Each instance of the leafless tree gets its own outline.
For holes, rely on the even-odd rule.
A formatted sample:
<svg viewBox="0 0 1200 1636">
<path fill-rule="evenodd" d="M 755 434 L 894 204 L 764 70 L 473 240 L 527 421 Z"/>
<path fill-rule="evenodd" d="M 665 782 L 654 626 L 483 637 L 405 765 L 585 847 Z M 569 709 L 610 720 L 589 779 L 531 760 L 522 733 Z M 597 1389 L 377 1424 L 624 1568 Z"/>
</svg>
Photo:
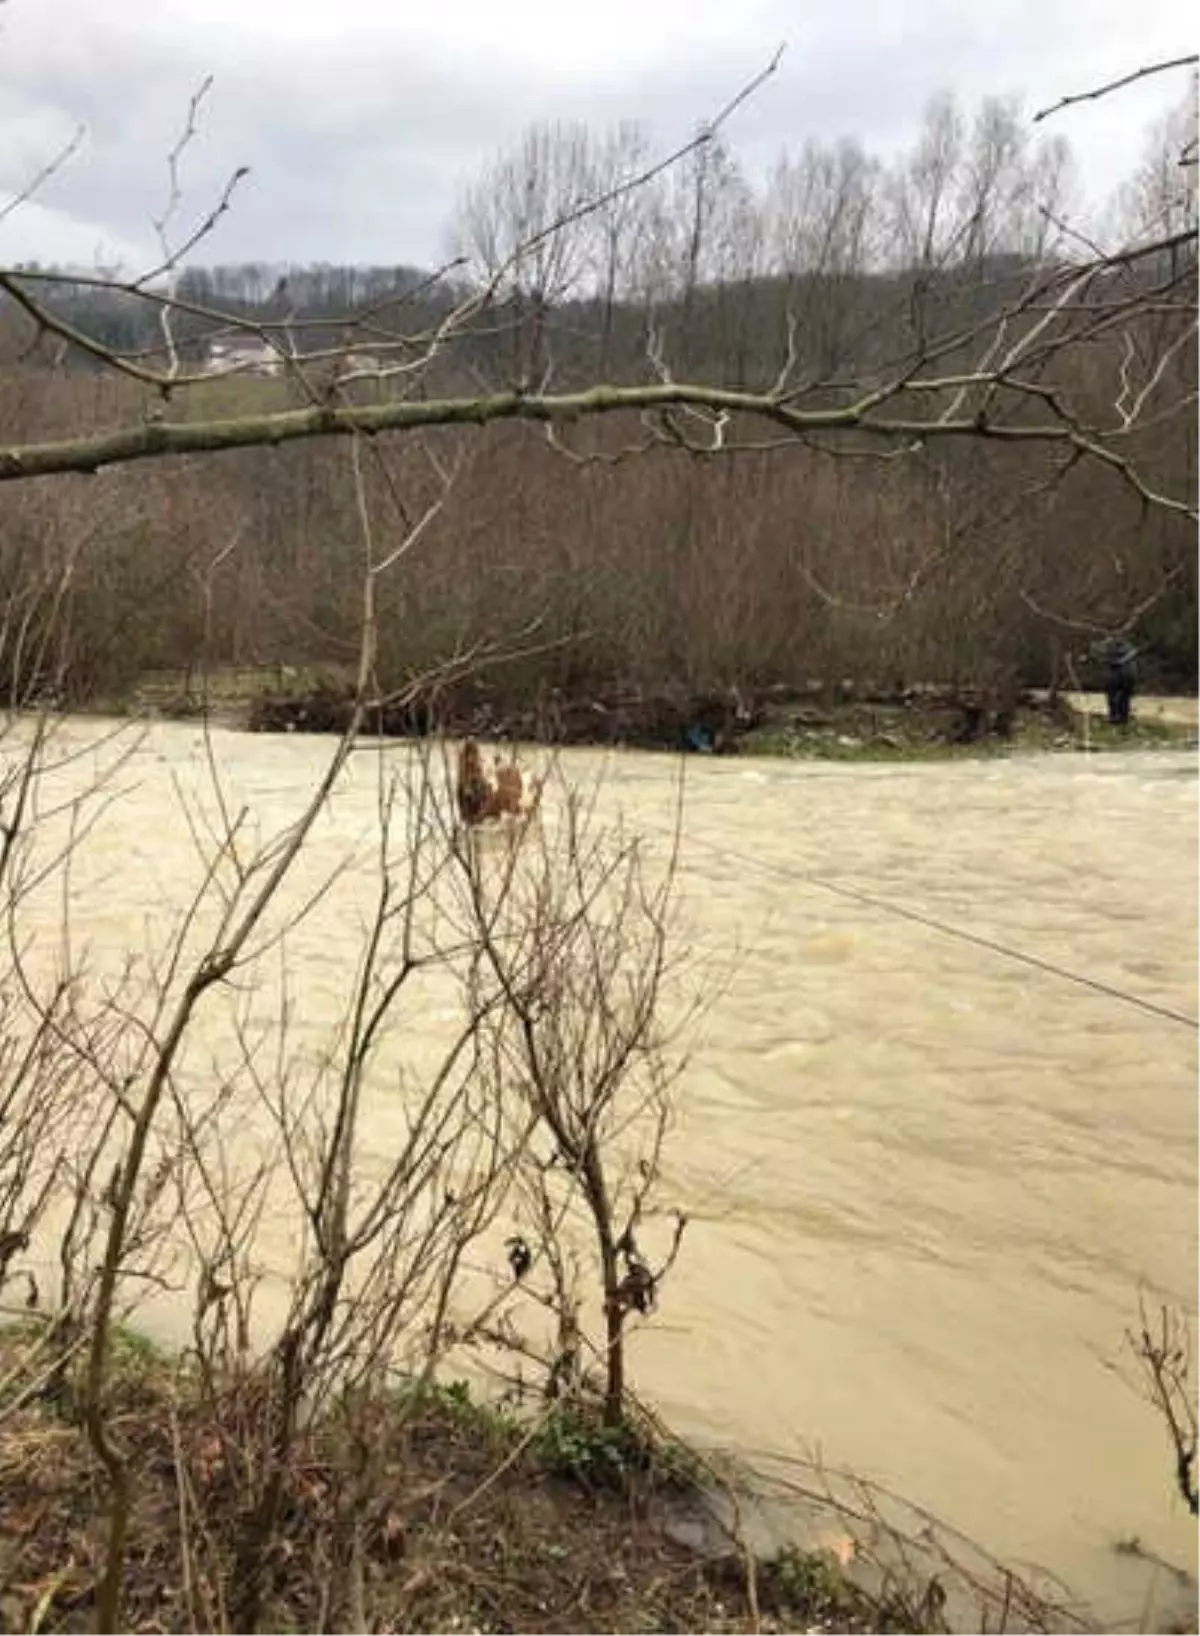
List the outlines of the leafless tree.
<svg viewBox="0 0 1200 1636">
<path fill-rule="evenodd" d="M 517 375 L 532 384 L 545 372 L 544 332 L 547 310 L 578 292 L 588 264 L 587 227 L 579 213 L 598 192 L 589 132 L 585 126 L 536 125 L 526 130 L 518 152 L 502 157 L 465 193 L 457 241 L 478 267 L 483 280 L 497 283 L 497 295 L 512 299 L 522 346 Z M 617 195 L 610 208 L 626 196 Z"/>
<path fill-rule="evenodd" d="M 641 126 L 627 120 L 608 130 L 595 152 L 595 186 L 604 200 L 590 220 L 591 253 L 589 259 L 602 314 L 597 364 L 600 375 L 606 378 L 609 372 L 617 298 L 634 291 L 637 268 L 643 258 L 654 192 L 646 188 L 623 192 L 622 186 L 650 165 L 650 140 Z"/>
<path fill-rule="evenodd" d="M 955 242 L 956 224 L 952 216 L 956 178 L 961 167 L 965 138 L 963 120 L 954 96 L 943 93 L 927 105 L 921 135 L 911 157 L 897 169 L 892 184 L 897 230 L 900 239 L 902 265 L 928 269 L 943 263 Z"/>
</svg>

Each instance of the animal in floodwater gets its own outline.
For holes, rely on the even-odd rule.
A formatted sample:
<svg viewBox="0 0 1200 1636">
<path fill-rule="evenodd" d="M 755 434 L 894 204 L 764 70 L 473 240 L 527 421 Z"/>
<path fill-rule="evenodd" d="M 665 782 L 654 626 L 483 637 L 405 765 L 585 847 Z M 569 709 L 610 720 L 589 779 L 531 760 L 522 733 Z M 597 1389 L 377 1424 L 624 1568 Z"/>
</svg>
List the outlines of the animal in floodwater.
<svg viewBox="0 0 1200 1636">
<path fill-rule="evenodd" d="M 456 794 L 460 817 L 465 824 L 474 825 L 482 822 L 491 815 L 492 789 L 484 771 L 482 759 L 478 746 L 473 740 L 468 739 L 460 748 Z"/>
<path fill-rule="evenodd" d="M 503 764 L 498 754 L 494 763 L 494 781 L 488 778 L 479 747 L 473 739 L 467 739 L 460 748 L 456 794 L 460 818 L 470 828 L 508 816 L 516 818 L 528 817 L 537 805 L 538 791 L 526 802 L 523 776 L 514 758 Z"/>
<path fill-rule="evenodd" d="M 495 776 L 495 800 L 500 812 L 510 812 L 515 815 L 521 813 L 524 797 L 524 788 L 522 774 L 514 761 L 504 766 L 497 755 L 494 766 Z"/>
</svg>

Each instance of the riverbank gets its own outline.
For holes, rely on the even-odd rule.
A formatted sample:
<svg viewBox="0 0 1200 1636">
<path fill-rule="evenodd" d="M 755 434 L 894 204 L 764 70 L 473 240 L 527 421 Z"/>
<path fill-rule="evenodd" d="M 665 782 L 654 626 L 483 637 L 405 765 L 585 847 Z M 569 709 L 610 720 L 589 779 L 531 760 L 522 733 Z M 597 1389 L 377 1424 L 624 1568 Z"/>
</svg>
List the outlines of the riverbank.
<svg viewBox="0 0 1200 1636">
<path fill-rule="evenodd" d="M 897 690 L 818 684 L 792 689 L 774 687 L 750 696 L 735 691 L 681 696 L 626 694 L 544 698 L 520 710 L 500 707 L 481 678 L 473 678 L 433 692 L 383 702 L 368 713 L 367 731 L 385 736 L 414 737 L 438 730 L 453 736 L 530 743 L 832 760 L 914 760 L 1018 753 L 1190 747 L 1197 743 L 1194 700 L 1191 712 L 1170 710 L 1173 701 L 1147 696 L 1136 701 L 1133 721 L 1123 730 L 1108 726 L 1102 697 L 932 686 Z M 260 733 L 338 733 L 351 719 L 351 684 L 346 672 L 280 669 L 222 671 L 201 682 L 173 676 L 148 676 L 126 701 L 105 701 L 102 713 L 146 712 L 174 719 L 209 718 L 225 726 Z"/>
<path fill-rule="evenodd" d="M 877 700 L 780 710 L 770 722 L 747 734 L 739 746 L 742 753 L 819 760 L 905 761 L 1034 753 L 1074 753 L 1188 747 L 1197 744 L 1196 728 L 1146 709 L 1124 729 L 1110 727 L 1104 714 L 1061 697 L 1057 700 L 1025 694 L 1006 717 L 989 716 L 969 701 L 919 695 L 901 700 Z"/>
<path fill-rule="evenodd" d="M 937 1626 L 938 1592 L 868 1594 L 844 1572 L 836 1550 L 780 1553 L 756 1562 L 727 1537 L 724 1550 L 687 1545 L 684 1518 L 700 1515 L 706 1477 L 694 1456 L 648 1429 L 611 1430 L 584 1411 L 557 1408 L 521 1418 L 474 1401 L 463 1385 L 380 1395 L 369 1408 L 371 1464 L 363 1477 L 362 1424 L 334 1408 L 305 1430 L 290 1462 L 261 1628 L 277 1630 L 608 1631 L 912 1631 Z M 122 1329 L 115 1337 L 109 1420 L 131 1460 L 135 1486 L 121 1628 L 162 1631 L 229 1630 L 237 1545 L 256 1450 L 245 1412 L 254 1387 L 229 1382 L 215 1398 L 188 1367 L 161 1354 L 138 1333 Z M 105 1487 L 75 1410 L 72 1374 L 53 1391 L 34 1391 L 22 1361 L 37 1333 L 25 1325 L 0 1334 L 0 1629 L 69 1633 L 92 1629 L 107 1515 Z"/>
</svg>

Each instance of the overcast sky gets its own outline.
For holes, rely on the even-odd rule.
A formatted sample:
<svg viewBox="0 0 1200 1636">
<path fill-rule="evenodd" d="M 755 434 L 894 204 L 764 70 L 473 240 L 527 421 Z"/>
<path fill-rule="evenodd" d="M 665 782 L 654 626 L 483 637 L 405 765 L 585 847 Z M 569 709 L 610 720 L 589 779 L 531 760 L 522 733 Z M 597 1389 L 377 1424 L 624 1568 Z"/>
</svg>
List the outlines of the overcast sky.
<svg viewBox="0 0 1200 1636">
<path fill-rule="evenodd" d="M 189 98 L 206 74 L 214 75 L 199 134 L 184 158 L 181 228 L 205 216 L 235 166 L 251 167 L 235 206 L 195 259 L 432 264 L 444 254 L 447 223 L 460 187 L 533 119 L 643 120 L 665 151 L 715 110 L 786 42 L 781 70 L 737 116 L 727 136 L 751 175 L 761 175 L 782 147 L 851 134 L 884 157 L 911 142 L 930 94 L 952 87 L 968 107 L 986 93 L 1019 93 L 1027 111 L 1196 45 L 1193 0 L 733 0 L 442 0 L 8 0 L 0 9 L 0 200 L 26 185 L 79 124 L 86 128 L 82 147 L 36 197 L 0 222 L 0 260 L 148 263 L 167 187 L 165 157 L 179 131 Z M 1143 129 L 1188 83 L 1180 71 L 1056 116 L 1049 126 L 1070 138 L 1089 192 L 1105 192 L 1137 162 Z"/>
</svg>

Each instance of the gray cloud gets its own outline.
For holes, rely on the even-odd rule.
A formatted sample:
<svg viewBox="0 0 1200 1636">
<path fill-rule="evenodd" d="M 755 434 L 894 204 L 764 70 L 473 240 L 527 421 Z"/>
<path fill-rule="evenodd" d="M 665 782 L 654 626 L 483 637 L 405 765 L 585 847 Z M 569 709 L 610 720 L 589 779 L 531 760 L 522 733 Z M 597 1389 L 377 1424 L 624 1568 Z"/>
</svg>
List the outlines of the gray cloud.
<svg viewBox="0 0 1200 1636">
<path fill-rule="evenodd" d="M 184 201 L 174 225 L 179 234 L 209 210 L 236 165 L 252 167 L 235 208 L 204 247 L 204 259 L 432 262 L 443 253 L 446 228 L 459 187 L 531 119 L 644 120 L 663 146 L 679 141 L 788 40 L 783 68 L 738 116 L 729 138 L 751 173 L 761 174 L 782 147 L 851 133 L 885 156 L 912 139 L 928 96 L 949 86 L 968 104 L 986 93 L 1023 93 L 1026 111 L 1187 46 L 1191 21 L 1180 0 L 1162 0 L 1149 16 L 1119 0 L 1012 0 L 1000 7 L 967 7 L 958 0 L 914 0 L 903 6 L 867 0 L 814 10 L 785 0 L 609 0 L 590 14 L 547 0 L 512 0 L 506 9 L 468 0 L 424 12 L 369 0 L 161 0 L 152 8 L 86 0 L 12 0 L 0 15 L 0 190 L 18 190 L 80 121 L 88 126 L 86 149 L 38 195 L 38 204 L 0 222 L 0 257 L 88 258 L 99 243 L 124 256 L 153 253 L 152 221 L 166 197 L 166 160 L 192 93 L 209 72 L 215 83 L 182 166 Z M 1136 161 L 1143 123 L 1186 85 L 1180 74 L 1063 115 L 1056 127 L 1071 140 L 1092 193 L 1114 186 Z"/>
</svg>

